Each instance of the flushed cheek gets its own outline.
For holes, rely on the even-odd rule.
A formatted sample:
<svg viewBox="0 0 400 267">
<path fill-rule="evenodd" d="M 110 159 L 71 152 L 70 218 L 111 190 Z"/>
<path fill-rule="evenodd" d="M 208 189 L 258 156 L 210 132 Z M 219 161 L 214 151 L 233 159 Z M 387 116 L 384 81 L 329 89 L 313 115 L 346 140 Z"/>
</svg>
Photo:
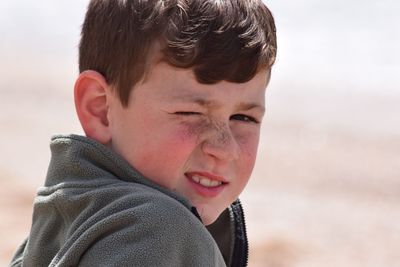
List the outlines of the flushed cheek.
<svg viewBox="0 0 400 267">
<path fill-rule="evenodd" d="M 199 138 L 197 132 L 193 127 L 186 125 L 181 124 L 169 130 L 167 134 L 163 137 L 163 141 L 159 143 L 158 147 L 161 147 L 164 152 L 163 159 L 167 162 L 171 163 L 171 168 L 174 168 L 175 172 L 181 172 L 185 165 L 189 160 L 198 143 Z"/>
<path fill-rule="evenodd" d="M 169 133 L 164 140 L 160 140 L 160 142 L 156 142 L 149 147 L 143 149 L 136 162 L 139 165 L 135 167 L 145 176 L 151 180 L 171 190 L 176 190 L 177 187 L 184 172 L 186 164 L 191 154 L 193 147 L 190 143 L 182 141 L 178 134 Z"/>
<path fill-rule="evenodd" d="M 157 132 L 155 128 L 151 131 L 146 139 L 141 141 L 140 149 L 136 149 L 136 153 L 131 157 L 131 164 L 137 168 L 140 172 L 155 182 L 160 184 L 170 189 L 175 190 L 177 180 L 181 177 L 187 163 L 190 158 L 192 153 L 196 146 L 196 139 L 194 135 L 188 133 L 186 127 L 178 126 L 174 125 L 174 127 L 163 127 L 163 132 Z"/>
</svg>

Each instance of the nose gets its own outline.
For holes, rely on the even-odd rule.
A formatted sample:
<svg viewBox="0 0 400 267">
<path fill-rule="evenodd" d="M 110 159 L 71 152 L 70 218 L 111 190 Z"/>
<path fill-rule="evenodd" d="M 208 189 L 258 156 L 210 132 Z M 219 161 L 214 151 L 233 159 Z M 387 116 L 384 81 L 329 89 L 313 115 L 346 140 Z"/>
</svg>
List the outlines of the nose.
<svg viewBox="0 0 400 267">
<path fill-rule="evenodd" d="M 215 125 L 212 131 L 206 140 L 202 144 L 202 149 L 204 153 L 219 160 L 225 161 L 234 160 L 239 158 L 239 154 L 240 148 L 233 134 L 228 125 Z"/>
</svg>

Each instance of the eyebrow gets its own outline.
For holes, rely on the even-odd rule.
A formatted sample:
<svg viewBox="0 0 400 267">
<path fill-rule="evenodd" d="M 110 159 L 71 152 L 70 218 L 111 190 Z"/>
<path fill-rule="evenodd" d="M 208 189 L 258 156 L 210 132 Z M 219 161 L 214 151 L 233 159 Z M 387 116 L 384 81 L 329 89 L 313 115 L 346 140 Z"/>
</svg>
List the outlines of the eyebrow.
<svg viewBox="0 0 400 267">
<path fill-rule="evenodd" d="M 245 111 L 253 109 L 258 109 L 263 112 L 265 112 L 265 108 L 264 105 L 263 105 L 256 103 L 252 103 L 254 102 L 248 103 L 242 102 L 236 107 L 240 110 L 245 110 Z"/>
<path fill-rule="evenodd" d="M 196 104 L 203 107 L 210 108 L 217 107 L 219 106 L 218 102 L 211 100 L 207 100 L 203 98 L 199 97 L 188 96 L 184 96 L 182 99 Z M 265 108 L 264 105 L 255 102 L 251 102 L 247 103 L 245 102 L 241 102 L 235 107 L 239 110 L 243 110 L 245 111 L 253 109 L 258 109 L 262 112 L 265 112 Z"/>
</svg>

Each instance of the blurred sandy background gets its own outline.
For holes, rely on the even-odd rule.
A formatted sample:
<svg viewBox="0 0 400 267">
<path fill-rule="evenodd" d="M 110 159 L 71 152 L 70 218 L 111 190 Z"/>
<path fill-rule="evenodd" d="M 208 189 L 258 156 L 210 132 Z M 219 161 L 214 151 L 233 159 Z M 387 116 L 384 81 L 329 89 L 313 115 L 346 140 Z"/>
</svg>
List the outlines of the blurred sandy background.
<svg viewBox="0 0 400 267">
<path fill-rule="evenodd" d="M 250 266 L 285 267 L 341 266 L 346 267 L 400 267 L 400 28 L 400 2 L 393 0 L 371 1 L 317 0 L 284 1 L 266 0 L 277 19 L 279 54 L 267 96 L 267 111 L 257 165 L 250 184 L 241 198 L 245 206 L 251 243 Z M 28 233 L 31 221 L 31 208 L 36 189 L 43 183 L 50 154 L 48 144 L 50 136 L 57 133 L 81 133 L 72 100 L 72 90 L 77 71 L 77 46 L 86 0 L 65 1 L 1 0 L 0 5 L 0 260 L 0 266 L 6 266 L 16 248 Z"/>
</svg>

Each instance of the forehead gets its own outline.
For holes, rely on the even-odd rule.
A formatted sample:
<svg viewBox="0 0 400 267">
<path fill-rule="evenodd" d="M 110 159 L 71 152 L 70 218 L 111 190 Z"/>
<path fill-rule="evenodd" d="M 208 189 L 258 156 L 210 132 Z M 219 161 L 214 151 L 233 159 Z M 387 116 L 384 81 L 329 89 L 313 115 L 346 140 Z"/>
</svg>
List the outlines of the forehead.
<svg viewBox="0 0 400 267">
<path fill-rule="evenodd" d="M 168 64 L 163 62 L 159 62 L 150 69 L 146 78 L 140 85 L 144 89 L 149 90 L 156 94 L 159 99 L 169 100 L 173 99 L 186 100 L 190 100 L 202 105 L 211 105 L 216 101 L 212 101 L 213 98 L 226 98 L 224 99 L 238 98 L 247 99 L 264 103 L 264 96 L 266 87 L 269 81 L 270 71 L 267 69 L 259 71 L 250 81 L 243 83 L 235 83 L 223 81 L 213 84 L 203 84 L 198 82 L 194 73 L 191 69 L 177 68 Z"/>
</svg>

